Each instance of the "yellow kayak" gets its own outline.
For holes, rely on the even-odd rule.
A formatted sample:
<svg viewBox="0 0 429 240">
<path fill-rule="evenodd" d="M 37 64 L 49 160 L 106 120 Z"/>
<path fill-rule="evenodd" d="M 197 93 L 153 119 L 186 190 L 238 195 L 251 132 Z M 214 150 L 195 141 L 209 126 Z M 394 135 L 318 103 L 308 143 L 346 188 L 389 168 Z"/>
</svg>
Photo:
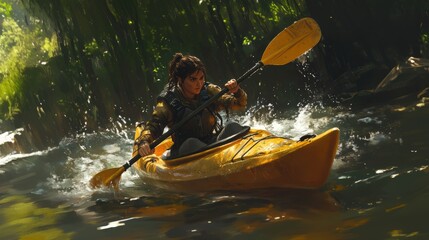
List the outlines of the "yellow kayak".
<svg viewBox="0 0 429 240">
<path fill-rule="evenodd" d="M 155 154 L 139 159 L 133 166 L 145 183 L 176 191 L 204 191 L 227 190 L 245 190 L 259 188 L 292 188 L 313 189 L 320 188 L 327 180 L 339 143 L 339 128 L 333 128 L 321 134 L 301 141 L 297 141 L 273 135 L 267 131 L 263 130 L 251 129 L 242 136 L 225 144 L 186 156 L 164 161 L 161 156 L 164 151 L 171 147 L 172 143 L 171 138 L 165 140 L 155 148 Z M 141 128 L 137 127 L 135 137 L 140 136 Z M 137 154 L 135 147 L 133 155 Z"/>
</svg>

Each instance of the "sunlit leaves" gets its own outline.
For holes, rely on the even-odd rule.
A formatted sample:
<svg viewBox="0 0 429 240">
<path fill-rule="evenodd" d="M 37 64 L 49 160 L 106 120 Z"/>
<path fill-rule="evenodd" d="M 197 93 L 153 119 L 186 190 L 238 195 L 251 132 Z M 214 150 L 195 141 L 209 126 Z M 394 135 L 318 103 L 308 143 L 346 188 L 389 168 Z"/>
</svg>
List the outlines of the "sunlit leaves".
<svg viewBox="0 0 429 240">
<path fill-rule="evenodd" d="M 14 63 L 9 64 L 11 56 L 16 58 L 16 54 L 17 55 L 23 54 L 23 48 L 19 46 L 22 45 L 22 40 L 24 37 L 24 33 L 22 30 L 14 20 L 10 18 L 6 18 L 2 23 L 2 28 L 3 30 L 0 36 L 0 72 L 4 74 L 8 72 L 8 66 Z M 13 59 L 12 62 L 16 62 L 17 59 Z"/>
<path fill-rule="evenodd" d="M 270 6 L 270 8 L 273 13 L 273 17 L 272 17 L 268 19 L 275 22 L 279 22 L 280 18 L 279 13 L 279 6 L 278 6 L 275 4 L 271 3 Z"/>
<path fill-rule="evenodd" d="M 16 100 L 19 92 L 20 84 L 17 80 L 19 77 L 22 70 L 25 65 L 25 60 L 28 56 L 29 50 L 22 47 L 22 41 L 25 37 L 20 27 L 10 18 L 6 18 L 2 23 L 3 32 L 0 36 L 0 73 L 2 74 L 3 78 L 0 84 L 0 106 L 3 105 L 0 109 L 4 118 L 9 119 L 13 118 L 13 115 L 19 112 L 18 102 Z"/>
<path fill-rule="evenodd" d="M 92 40 L 92 41 L 86 44 L 85 45 L 84 49 L 82 50 L 86 53 L 84 54 L 91 55 L 97 53 L 99 49 L 98 45 L 95 39 Z"/>
<path fill-rule="evenodd" d="M 43 31 L 38 27 L 29 28 L 21 26 L 12 17 L 6 17 L 2 22 L 2 31 L 0 37 L 0 73 L 2 77 L 0 84 L 0 90 L 2 94 L 0 96 L 0 114 L 7 119 L 13 119 L 15 115 L 21 112 L 24 99 L 23 94 L 27 89 L 32 89 L 32 86 L 28 86 L 22 83 L 22 72 L 26 67 L 41 64 L 45 64 L 48 57 L 53 57 L 57 49 L 55 36 L 50 39 L 45 37 Z"/>
<path fill-rule="evenodd" d="M 243 36 L 243 41 L 242 45 L 249 45 L 254 41 L 256 40 L 256 36 L 245 36 L 244 38 Z"/>
<path fill-rule="evenodd" d="M 428 45 L 429 43 L 429 34 L 427 33 L 423 33 L 421 36 L 421 41 L 423 44 Z"/>
<path fill-rule="evenodd" d="M 12 10 L 12 6 L 10 4 L 0 1 L 0 16 L 3 15 L 7 17 L 9 17 Z"/>
<path fill-rule="evenodd" d="M 56 35 L 52 35 L 52 37 L 50 38 L 45 38 L 41 47 L 42 52 L 46 53 L 49 57 L 54 57 L 58 50 L 58 46 L 57 39 Z"/>
</svg>

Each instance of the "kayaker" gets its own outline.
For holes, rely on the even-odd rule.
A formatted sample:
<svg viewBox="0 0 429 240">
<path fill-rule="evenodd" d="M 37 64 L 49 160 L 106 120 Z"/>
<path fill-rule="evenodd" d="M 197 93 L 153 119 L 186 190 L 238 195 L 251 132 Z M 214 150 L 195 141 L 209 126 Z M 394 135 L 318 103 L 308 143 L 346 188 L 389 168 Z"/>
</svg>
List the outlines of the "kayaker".
<svg viewBox="0 0 429 240">
<path fill-rule="evenodd" d="M 170 128 L 181 120 L 199 106 L 222 90 L 219 86 L 206 81 L 206 70 L 202 61 L 197 57 L 176 52 L 169 64 L 169 81 L 165 88 L 158 97 L 156 105 L 150 120 L 145 123 L 140 137 L 136 140 L 135 144 L 138 144 L 139 154 L 145 156 L 153 153 L 149 146 L 152 141 L 161 136 L 166 126 Z M 218 112 L 223 110 L 227 111 L 232 110 L 244 110 L 247 104 L 247 93 L 240 87 L 235 79 L 231 79 L 224 84 L 229 91 L 205 109 L 192 118 L 174 133 L 172 137 L 174 144 L 165 158 L 181 155 L 185 155 L 186 153 L 229 136 L 243 129 L 239 124 L 233 122 L 228 124 L 223 129 L 222 124 L 222 119 Z"/>
</svg>

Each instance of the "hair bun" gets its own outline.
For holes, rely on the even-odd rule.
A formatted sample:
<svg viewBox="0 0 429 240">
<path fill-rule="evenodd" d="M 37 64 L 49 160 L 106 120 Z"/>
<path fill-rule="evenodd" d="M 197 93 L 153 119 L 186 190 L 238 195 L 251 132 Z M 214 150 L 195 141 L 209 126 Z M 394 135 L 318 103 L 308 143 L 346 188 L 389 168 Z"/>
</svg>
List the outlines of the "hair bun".
<svg viewBox="0 0 429 240">
<path fill-rule="evenodd" d="M 175 53 L 175 55 L 173 57 L 173 62 L 177 63 L 185 56 L 181 53 Z"/>
<path fill-rule="evenodd" d="M 175 53 L 172 60 L 170 61 L 169 66 L 169 79 L 168 88 L 171 89 L 175 86 L 176 86 L 179 80 L 180 79 L 184 80 L 187 76 L 195 72 L 196 71 L 201 71 L 205 74 L 206 73 L 204 64 L 201 61 L 201 60 L 194 56 L 186 55 L 181 54 L 183 53 Z"/>
</svg>

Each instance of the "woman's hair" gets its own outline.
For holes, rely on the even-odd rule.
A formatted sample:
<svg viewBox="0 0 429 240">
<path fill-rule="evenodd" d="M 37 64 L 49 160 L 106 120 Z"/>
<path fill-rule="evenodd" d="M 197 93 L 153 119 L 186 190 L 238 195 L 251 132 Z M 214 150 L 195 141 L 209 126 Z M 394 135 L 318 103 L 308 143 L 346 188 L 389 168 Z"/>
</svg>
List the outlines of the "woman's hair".
<svg viewBox="0 0 429 240">
<path fill-rule="evenodd" d="M 184 55 L 181 53 L 176 53 L 173 57 L 169 64 L 169 74 L 168 89 L 170 90 L 174 88 L 177 84 L 179 80 L 179 78 L 183 80 L 188 76 L 192 74 L 197 71 L 201 71 L 206 74 L 205 66 L 200 59 L 194 56 L 188 55 Z"/>
</svg>

